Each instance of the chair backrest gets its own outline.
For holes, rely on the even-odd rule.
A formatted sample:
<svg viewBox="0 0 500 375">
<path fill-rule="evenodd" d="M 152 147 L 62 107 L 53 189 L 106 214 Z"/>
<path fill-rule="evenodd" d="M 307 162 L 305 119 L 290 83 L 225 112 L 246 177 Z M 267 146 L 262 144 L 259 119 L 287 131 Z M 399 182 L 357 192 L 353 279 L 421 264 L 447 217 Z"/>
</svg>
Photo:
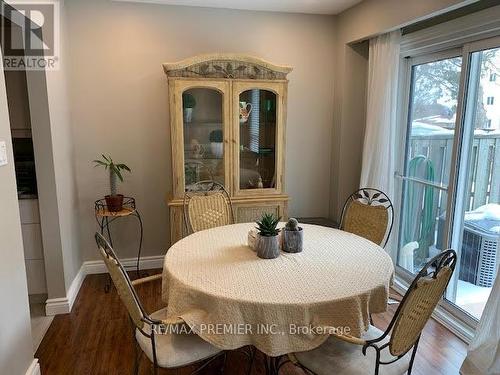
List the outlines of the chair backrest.
<svg viewBox="0 0 500 375">
<path fill-rule="evenodd" d="M 346 201 L 343 208 L 341 218 L 340 228 L 345 231 L 356 234 L 369 240 L 383 247 L 386 245 L 392 230 L 394 218 L 393 211 L 393 206 L 388 196 L 380 190 L 372 188 L 363 188 L 352 193 Z"/>
<path fill-rule="evenodd" d="M 200 181 L 193 185 L 190 190 L 185 192 L 183 208 L 186 227 L 189 233 L 235 223 L 234 219 L 231 201 L 228 193 L 225 189 L 223 185 L 214 181 Z"/>
<path fill-rule="evenodd" d="M 101 234 L 95 232 L 95 238 L 98 248 L 121 300 L 125 306 L 134 325 L 142 331 L 144 326 L 144 321 L 148 319 L 148 317 L 136 293 L 126 272 L 109 243 Z"/>
<path fill-rule="evenodd" d="M 384 335 L 385 336 L 392 329 L 391 337 L 389 343 L 389 351 L 394 356 L 399 356 L 403 355 L 414 346 L 419 338 L 424 327 L 442 296 L 450 280 L 455 268 L 457 257 L 455 251 L 450 249 L 443 252 L 430 260 L 422 269 L 416 277 L 408 289 Z"/>
</svg>

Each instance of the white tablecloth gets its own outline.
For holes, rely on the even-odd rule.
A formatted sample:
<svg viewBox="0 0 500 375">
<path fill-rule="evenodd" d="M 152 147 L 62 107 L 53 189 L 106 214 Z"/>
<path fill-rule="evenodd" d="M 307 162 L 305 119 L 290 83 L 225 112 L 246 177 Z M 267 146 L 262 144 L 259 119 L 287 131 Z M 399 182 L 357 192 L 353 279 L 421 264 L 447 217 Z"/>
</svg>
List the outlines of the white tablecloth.
<svg viewBox="0 0 500 375">
<path fill-rule="evenodd" d="M 394 269 L 391 259 L 382 248 L 367 240 L 352 234 L 331 228 L 304 224 L 304 251 L 297 254 L 282 253 L 277 259 L 260 259 L 246 244 L 248 231 L 256 224 L 246 223 L 221 227 L 195 233 L 174 244 L 166 254 L 163 273 L 162 299 L 168 304 L 167 310 L 168 316 L 180 316 L 204 339 L 222 349 L 233 349 L 247 345 L 253 345 L 266 354 L 275 356 L 291 352 L 309 350 L 321 344 L 328 336 L 314 328 L 326 325 L 335 327 L 358 337 L 369 325 L 369 313 L 385 312 Z"/>
</svg>

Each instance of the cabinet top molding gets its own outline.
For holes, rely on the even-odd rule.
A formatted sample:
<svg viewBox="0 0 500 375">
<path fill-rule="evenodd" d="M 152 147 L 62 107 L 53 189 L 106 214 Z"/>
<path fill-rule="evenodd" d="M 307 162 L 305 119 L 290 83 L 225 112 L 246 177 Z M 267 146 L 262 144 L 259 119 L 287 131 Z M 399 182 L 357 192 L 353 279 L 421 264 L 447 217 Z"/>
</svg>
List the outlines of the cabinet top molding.
<svg viewBox="0 0 500 375">
<path fill-rule="evenodd" d="M 288 73 L 292 71 L 292 66 L 276 65 L 259 58 L 247 55 L 234 53 L 215 53 L 199 55 L 173 63 L 163 63 L 163 69 L 168 77 L 187 77 L 210 78 L 241 79 L 285 80 Z"/>
</svg>

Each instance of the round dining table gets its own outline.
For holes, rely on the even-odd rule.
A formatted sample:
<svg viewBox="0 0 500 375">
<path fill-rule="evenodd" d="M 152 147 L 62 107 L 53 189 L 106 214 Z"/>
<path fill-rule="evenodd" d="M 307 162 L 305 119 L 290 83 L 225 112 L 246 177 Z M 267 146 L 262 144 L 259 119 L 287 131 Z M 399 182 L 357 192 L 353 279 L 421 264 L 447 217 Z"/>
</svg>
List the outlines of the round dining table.
<svg viewBox="0 0 500 375">
<path fill-rule="evenodd" d="M 359 236 L 333 228 L 303 224 L 304 238 L 303 251 L 299 253 L 282 253 L 276 259 L 262 259 L 247 245 L 248 231 L 255 227 L 255 223 L 239 223 L 210 229 L 194 233 L 175 243 L 167 252 L 164 262 L 162 288 L 162 299 L 167 305 L 167 317 L 180 317 L 203 339 L 221 349 L 230 350 L 251 345 L 273 358 L 287 353 L 310 350 L 318 346 L 326 340 L 329 332 L 320 327 L 331 327 L 338 333 L 345 333 L 359 337 L 368 327 L 371 313 L 380 313 L 386 310 L 394 269 L 390 256 L 379 246 Z"/>
</svg>

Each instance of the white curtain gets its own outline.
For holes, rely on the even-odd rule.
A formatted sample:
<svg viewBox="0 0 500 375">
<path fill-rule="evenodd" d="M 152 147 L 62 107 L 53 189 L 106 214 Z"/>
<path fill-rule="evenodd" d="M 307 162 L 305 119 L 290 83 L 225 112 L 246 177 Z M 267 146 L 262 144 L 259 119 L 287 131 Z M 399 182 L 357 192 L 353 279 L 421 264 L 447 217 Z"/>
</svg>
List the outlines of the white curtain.
<svg viewBox="0 0 500 375">
<path fill-rule="evenodd" d="M 369 59 L 367 113 L 362 162 L 362 169 L 360 183 L 360 187 L 372 187 L 382 190 L 394 201 L 394 177 L 396 157 L 397 97 L 399 62 L 401 33 L 399 30 L 372 38 L 369 45 Z"/>
<path fill-rule="evenodd" d="M 496 375 L 500 374 L 500 270 L 499 270 L 488 300 L 484 310 L 473 340 L 469 346 L 467 357 L 463 363 L 460 372 L 463 375 Z"/>
</svg>

